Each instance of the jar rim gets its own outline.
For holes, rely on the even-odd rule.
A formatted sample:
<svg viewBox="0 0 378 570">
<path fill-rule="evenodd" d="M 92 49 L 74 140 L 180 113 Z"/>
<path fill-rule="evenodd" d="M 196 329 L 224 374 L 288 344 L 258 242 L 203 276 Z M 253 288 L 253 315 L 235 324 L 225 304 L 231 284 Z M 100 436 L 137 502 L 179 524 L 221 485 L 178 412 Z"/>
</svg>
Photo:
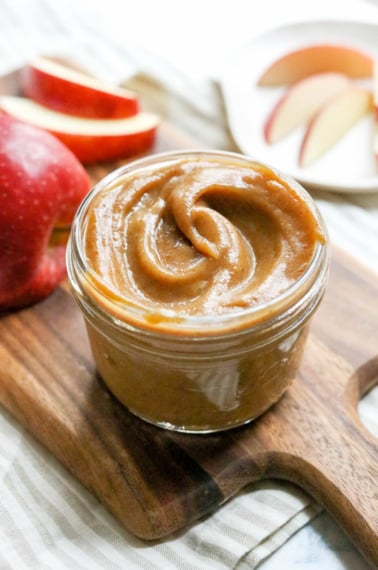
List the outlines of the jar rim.
<svg viewBox="0 0 378 570">
<path fill-rule="evenodd" d="M 189 149 L 185 150 L 161 152 L 129 162 L 111 172 L 95 184 L 79 206 L 72 227 L 67 252 L 67 268 L 71 283 L 84 290 L 104 317 L 109 317 L 112 322 L 130 329 L 149 331 L 153 328 L 158 333 L 186 335 L 195 330 L 199 336 L 213 334 L 214 330 L 227 332 L 235 327 L 240 331 L 269 322 L 292 307 L 302 291 L 303 296 L 318 280 L 323 278 L 328 268 L 328 258 L 327 229 L 318 208 L 307 191 L 295 180 L 274 168 L 248 156 L 233 152 L 203 149 Z M 249 165 L 263 166 L 288 184 L 309 207 L 325 240 L 316 242 L 311 260 L 299 278 L 280 294 L 264 303 L 237 311 L 208 316 L 196 315 L 182 315 L 164 308 L 152 310 L 145 306 L 132 303 L 126 299 L 121 303 L 116 300 L 104 299 L 103 290 L 115 293 L 121 299 L 121 295 L 110 288 L 89 266 L 85 259 L 83 243 L 82 221 L 93 197 L 107 187 L 113 185 L 123 177 L 139 168 L 182 159 L 183 158 L 230 158 Z M 73 255 L 79 267 L 80 278 L 78 283 L 78 273 L 72 265 Z M 107 307 L 106 311 L 97 305 L 96 299 L 101 299 L 101 304 Z M 120 314 L 124 315 L 124 320 L 116 316 Z M 96 284 L 101 284 L 101 290 Z"/>
</svg>

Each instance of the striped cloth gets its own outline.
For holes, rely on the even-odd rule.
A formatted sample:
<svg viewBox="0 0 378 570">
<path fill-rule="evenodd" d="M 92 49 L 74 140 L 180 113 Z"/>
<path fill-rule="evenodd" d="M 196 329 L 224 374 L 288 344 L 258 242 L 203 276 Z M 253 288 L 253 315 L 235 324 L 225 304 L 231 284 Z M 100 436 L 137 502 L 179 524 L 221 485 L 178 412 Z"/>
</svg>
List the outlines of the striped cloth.
<svg viewBox="0 0 378 570">
<path fill-rule="evenodd" d="M 127 533 L 99 503 L 74 479 L 30 436 L 22 431 L 7 414 L 3 413 L 0 418 L 1 437 L 0 442 L 0 568 L 20 570 L 69 569 L 81 570 L 150 569 L 173 570 L 236 569 L 252 568 L 273 550 L 277 548 L 294 532 L 320 510 L 304 493 L 290 485 L 265 482 L 245 490 L 215 514 L 189 529 L 186 533 L 157 544 L 146 543 Z"/>
<path fill-rule="evenodd" d="M 186 531 L 161 542 L 146 543 L 129 534 L 63 467 L 2 409 L 0 420 L 0 570 L 41 570 L 54 569 L 96 570 L 135 569 L 158 570 L 253 569 L 320 511 L 320 507 L 299 489 L 287 483 L 265 482 L 248 487 L 209 518 L 203 520 Z M 87 3 L 76 0 L 2 0 L 0 10 L 0 74 L 16 68 L 38 52 L 72 57 L 98 75 L 115 82 L 128 78 L 127 85 L 136 88 L 144 99 L 144 105 L 159 112 L 206 147 L 237 150 L 227 130 L 227 122 L 217 84 L 211 81 L 195 81 L 165 62 L 158 61 L 141 50 L 137 52 L 125 44 L 119 45 L 93 21 Z M 378 204 L 376 196 L 353 197 L 322 195 L 318 202 L 330 228 L 332 240 L 360 258 L 369 267 L 378 269 L 376 246 L 378 242 Z M 363 420 L 373 432 L 378 433 L 378 391 L 374 390 L 359 406 Z M 368 243 L 376 245 L 369 249 Z"/>
</svg>

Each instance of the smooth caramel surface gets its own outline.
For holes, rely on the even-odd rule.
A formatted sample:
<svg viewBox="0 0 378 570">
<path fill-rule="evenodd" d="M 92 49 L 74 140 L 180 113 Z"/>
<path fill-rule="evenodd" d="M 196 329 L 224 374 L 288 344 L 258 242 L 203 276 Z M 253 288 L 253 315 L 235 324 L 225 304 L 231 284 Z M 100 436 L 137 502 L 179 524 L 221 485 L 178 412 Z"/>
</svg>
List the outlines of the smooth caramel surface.
<svg viewBox="0 0 378 570">
<path fill-rule="evenodd" d="M 83 276 L 83 285 L 91 306 L 86 313 L 88 334 L 98 370 L 111 392 L 133 413 L 159 426 L 194 432 L 215 431 L 241 425 L 257 417 L 281 397 L 296 373 L 307 332 L 307 321 L 324 288 L 322 283 L 306 296 L 315 281 L 304 274 L 311 265 L 317 244 L 324 242 L 324 235 L 312 203 L 294 183 L 290 184 L 266 167 L 240 157 L 218 154 L 189 154 L 140 163 L 97 188 L 87 205 L 82 248 L 86 271 Z M 294 284 L 299 285 L 279 299 Z"/>
<path fill-rule="evenodd" d="M 223 315 L 259 305 L 273 299 L 286 290 L 303 274 L 312 259 L 316 243 L 323 240 L 316 217 L 309 207 L 291 186 L 266 167 L 228 158 L 198 158 L 194 156 L 161 165 L 150 165 L 141 172 L 127 175 L 95 196 L 90 205 L 85 238 L 85 257 L 88 265 L 106 293 L 127 304 L 145 308 L 152 328 L 158 311 L 165 310 L 180 317 Z"/>
</svg>

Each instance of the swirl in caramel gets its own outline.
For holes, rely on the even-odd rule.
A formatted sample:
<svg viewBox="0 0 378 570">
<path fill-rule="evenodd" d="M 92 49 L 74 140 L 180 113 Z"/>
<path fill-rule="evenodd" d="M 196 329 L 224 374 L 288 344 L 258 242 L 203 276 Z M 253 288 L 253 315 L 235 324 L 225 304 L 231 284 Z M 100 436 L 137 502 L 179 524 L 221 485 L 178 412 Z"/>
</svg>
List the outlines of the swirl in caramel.
<svg viewBox="0 0 378 570">
<path fill-rule="evenodd" d="M 305 271 L 314 255 L 315 244 L 323 239 L 313 213 L 294 189 L 267 167 L 227 159 L 193 158 L 145 168 L 142 175 L 137 172 L 124 177 L 95 195 L 89 208 L 85 244 L 85 256 L 94 276 L 120 300 L 154 313 L 162 310 L 178 316 L 214 316 L 236 312 L 268 302 L 287 290 Z"/>
</svg>

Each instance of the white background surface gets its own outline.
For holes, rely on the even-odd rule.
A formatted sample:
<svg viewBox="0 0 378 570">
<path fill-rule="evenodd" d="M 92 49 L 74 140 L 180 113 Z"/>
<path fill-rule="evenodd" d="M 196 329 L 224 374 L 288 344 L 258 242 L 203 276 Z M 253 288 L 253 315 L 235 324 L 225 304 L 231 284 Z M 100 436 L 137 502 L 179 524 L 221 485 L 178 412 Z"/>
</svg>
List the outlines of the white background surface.
<svg viewBox="0 0 378 570">
<path fill-rule="evenodd" d="M 109 31 L 118 42 L 144 49 L 164 58 L 194 77 L 217 77 L 221 72 L 232 51 L 255 36 L 271 28 L 298 21 L 320 18 L 357 20 L 362 19 L 378 22 L 378 7 L 377 0 L 318 0 L 314 1 L 292 0 L 196 0 L 185 1 L 165 0 L 156 1 L 152 0 L 105 0 L 85 0 L 105 29 Z"/>
</svg>

